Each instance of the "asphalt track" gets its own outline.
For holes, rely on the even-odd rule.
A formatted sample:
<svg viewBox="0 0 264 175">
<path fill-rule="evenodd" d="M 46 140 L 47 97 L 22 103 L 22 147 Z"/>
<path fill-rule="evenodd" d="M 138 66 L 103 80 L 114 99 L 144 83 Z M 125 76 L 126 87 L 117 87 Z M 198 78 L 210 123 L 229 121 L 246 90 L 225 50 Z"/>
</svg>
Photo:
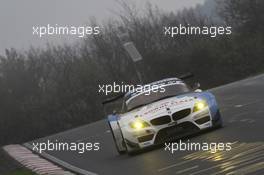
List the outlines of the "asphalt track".
<svg viewBox="0 0 264 175">
<path fill-rule="evenodd" d="M 82 174 L 119 175 L 117 174 L 136 175 L 144 175 L 155 174 L 159 175 L 174 174 L 189 174 L 193 175 L 210 174 L 264 174 L 264 74 L 209 90 L 216 96 L 218 101 L 224 121 L 224 128 L 219 129 L 197 135 L 190 138 L 190 142 L 196 143 L 207 142 L 209 143 L 214 142 L 232 143 L 232 147 L 231 151 L 218 151 L 214 154 L 209 151 L 178 151 L 172 154 L 168 151 L 165 151 L 164 147 L 156 148 L 133 156 L 127 155 L 120 156 L 116 151 L 106 120 L 102 120 L 88 125 L 34 141 L 35 142 L 45 142 L 48 140 L 58 140 L 62 142 L 100 142 L 100 151 L 92 151 L 81 154 L 70 151 L 57 151 L 46 152 L 48 158 L 62 161 L 69 166 L 77 167 L 80 170 L 87 170 Z"/>
</svg>

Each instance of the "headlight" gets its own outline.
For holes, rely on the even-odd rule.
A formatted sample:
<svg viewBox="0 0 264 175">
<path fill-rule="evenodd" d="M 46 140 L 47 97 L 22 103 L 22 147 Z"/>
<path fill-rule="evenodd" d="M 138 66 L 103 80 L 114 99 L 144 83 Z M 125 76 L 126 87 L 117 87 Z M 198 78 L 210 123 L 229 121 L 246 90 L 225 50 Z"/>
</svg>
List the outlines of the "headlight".
<svg viewBox="0 0 264 175">
<path fill-rule="evenodd" d="M 200 100 L 202 101 L 197 101 L 194 106 L 193 111 L 194 112 L 200 111 L 201 110 L 207 107 L 208 105 L 206 101 L 204 100 Z"/>
<path fill-rule="evenodd" d="M 146 122 L 140 119 L 138 119 L 134 121 L 129 124 L 131 128 L 136 129 L 140 129 L 151 126 Z"/>
</svg>

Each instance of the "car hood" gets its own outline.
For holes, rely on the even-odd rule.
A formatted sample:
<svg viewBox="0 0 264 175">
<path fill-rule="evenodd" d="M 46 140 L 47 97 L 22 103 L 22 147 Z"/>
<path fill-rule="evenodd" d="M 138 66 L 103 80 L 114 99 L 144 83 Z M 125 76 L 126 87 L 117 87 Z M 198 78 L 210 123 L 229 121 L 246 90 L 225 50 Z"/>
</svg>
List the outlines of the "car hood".
<svg viewBox="0 0 264 175">
<path fill-rule="evenodd" d="M 127 124 L 136 119 L 136 118 L 140 118 L 147 121 L 151 120 L 160 116 L 168 115 L 177 111 L 187 108 L 192 108 L 194 104 L 197 97 L 196 98 L 196 93 L 192 93 L 194 94 L 189 94 L 172 97 L 161 100 L 144 106 L 136 109 L 127 113 L 120 115 L 120 123 L 123 124 Z"/>
</svg>

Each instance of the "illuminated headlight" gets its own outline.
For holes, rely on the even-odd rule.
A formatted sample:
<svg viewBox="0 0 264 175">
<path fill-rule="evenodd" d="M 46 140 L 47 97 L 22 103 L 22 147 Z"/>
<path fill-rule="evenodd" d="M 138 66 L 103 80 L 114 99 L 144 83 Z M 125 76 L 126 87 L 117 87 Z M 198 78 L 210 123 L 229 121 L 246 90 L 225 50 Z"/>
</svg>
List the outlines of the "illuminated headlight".
<svg viewBox="0 0 264 175">
<path fill-rule="evenodd" d="M 146 122 L 142 120 L 138 119 L 134 121 L 129 124 L 131 128 L 136 129 L 140 129 L 151 126 Z"/>
<path fill-rule="evenodd" d="M 202 101 L 197 101 L 194 106 L 193 111 L 194 112 L 200 111 L 201 110 L 207 107 L 208 105 L 206 101 L 204 100 L 200 100 Z"/>
</svg>

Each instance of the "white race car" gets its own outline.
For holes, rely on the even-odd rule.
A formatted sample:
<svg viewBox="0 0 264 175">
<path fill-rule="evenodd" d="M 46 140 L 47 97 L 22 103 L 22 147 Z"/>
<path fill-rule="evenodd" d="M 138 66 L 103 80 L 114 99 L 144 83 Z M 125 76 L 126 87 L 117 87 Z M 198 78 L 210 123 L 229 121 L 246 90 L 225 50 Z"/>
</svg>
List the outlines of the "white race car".
<svg viewBox="0 0 264 175">
<path fill-rule="evenodd" d="M 127 153 L 131 153 L 150 146 L 181 138 L 208 128 L 221 127 L 222 125 L 222 120 L 214 95 L 207 91 L 202 92 L 197 86 L 195 89 L 190 88 L 185 82 L 177 78 L 170 78 L 144 85 L 148 88 L 140 92 L 135 92 L 135 91 L 126 93 L 123 97 L 123 103 L 122 112 L 118 113 L 114 113 L 108 116 L 108 121 L 116 146 L 117 150 L 120 154 Z M 152 86 L 163 88 L 159 91 L 150 91 Z"/>
</svg>

